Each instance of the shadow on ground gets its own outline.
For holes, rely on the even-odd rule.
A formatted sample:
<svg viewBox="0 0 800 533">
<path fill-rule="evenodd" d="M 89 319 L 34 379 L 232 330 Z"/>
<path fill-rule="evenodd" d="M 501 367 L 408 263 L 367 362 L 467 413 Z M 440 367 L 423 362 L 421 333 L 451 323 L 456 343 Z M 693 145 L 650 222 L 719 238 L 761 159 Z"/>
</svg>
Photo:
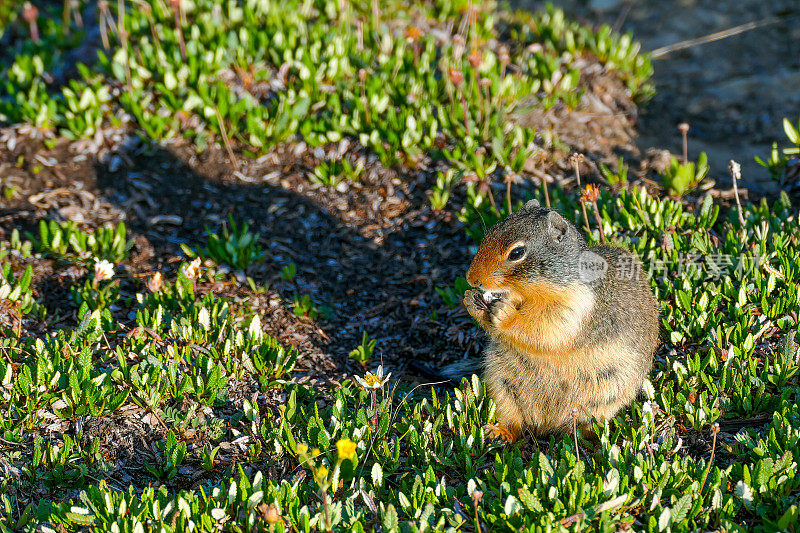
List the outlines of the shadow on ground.
<svg viewBox="0 0 800 533">
<path fill-rule="evenodd" d="M 97 159 L 79 154 L 80 145 L 60 143 L 51 151 L 22 146 L 2 158 L 8 161 L 52 158 L 54 162 L 20 184 L 16 199 L 0 206 L 4 239 L 14 227 L 34 232 L 39 219 L 75 220 L 91 227 L 124 219 L 136 245 L 126 268 L 131 278 L 122 288 L 130 294 L 145 290 L 144 281 L 157 269 L 171 274 L 185 257 L 179 245 L 183 244 L 197 250 L 205 244 L 208 231 L 218 231 L 230 215 L 238 222 L 247 222 L 265 251 L 265 261 L 246 270 L 258 286 L 269 286 L 267 293 L 255 294 L 246 283 L 231 281 L 212 285 L 206 289 L 248 301 L 262 316 L 266 329 L 285 343 L 297 346 L 308 359 L 301 366 L 334 375 L 353 366 L 346 354 L 360 344 L 363 331 L 377 341 L 373 364 L 383 359 L 393 367 L 405 368 L 410 359 L 445 361 L 476 349 L 476 332 L 463 312 L 447 310 L 434 287 L 451 287 L 456 276 L 462 275 L 469 261 L 469 240 L 460 224 L 448 215 L 434 215 L 429 208 L 423 179 L 401 175 L 376 163 L 371 178 L 342 192 L 327 188 L 315 188 L 305 176 L 314 163 L 280 149 L 262 160 L 238 159 L 242 173 L 235 173 L 223 151 L 209 150 L 199 154 L 178 142 L 167 148 L 127 139 L 120 149 Z M 42 264 L 47 280 L 36 289 L 60 319 L 76 314 L 65 290 L 88 271 L 50 263 Z M 290 309 L 294 296 L 309 295 L 314 302 L 333 308 L 333 318 L 313 321 L 296 317 Z M 298 273 L 292 282 L 280 278 L 282 267 L 294 262 Z"/>
</svg>

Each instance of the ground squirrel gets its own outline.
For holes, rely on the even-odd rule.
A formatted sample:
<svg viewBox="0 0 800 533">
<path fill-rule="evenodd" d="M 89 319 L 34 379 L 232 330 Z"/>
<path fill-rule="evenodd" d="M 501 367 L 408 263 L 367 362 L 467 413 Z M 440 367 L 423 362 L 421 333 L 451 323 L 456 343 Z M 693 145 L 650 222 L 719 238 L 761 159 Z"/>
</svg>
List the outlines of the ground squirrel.
<svg viewBox="0 0 800 533">
<path fill-rule="evenodd" d="M 541 206 L 532 199 L 521 209 L 487 231 L 467 274 L 467 280 L 474 288 L 464 294 L 464 305 L 468 311 L 489 334 L 490 341 L 484 352 L 484 378 L 491 396 L 496 403 L 499 426 L 487 426 L 489 435 L 515 441 L 525 429 L 543 435 L 569 431 L 575 419 L 580 429 L 590 429 L 592 417 L 601 420 L 611 418 L 636 397 L 649 373 L 659 336 L 659 308 L 640 260 L 619 246 L 589 246 L 574 226 L 555 211 Z"/>
</svg>

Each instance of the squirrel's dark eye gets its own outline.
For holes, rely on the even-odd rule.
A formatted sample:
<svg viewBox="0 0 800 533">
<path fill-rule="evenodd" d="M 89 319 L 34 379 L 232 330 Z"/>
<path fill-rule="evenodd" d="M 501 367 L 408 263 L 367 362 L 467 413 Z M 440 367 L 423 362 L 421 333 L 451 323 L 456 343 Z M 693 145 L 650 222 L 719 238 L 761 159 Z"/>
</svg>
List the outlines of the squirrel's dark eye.
<svg viewBox="0 0 800 533">
<path fill-rule="evenodd" d="M 513 249 L 512 249 L 508 256 L 508 261 L 515 261 L 519 260 L 523 258 L 526 250 L 524 246 L 519 246 Z"/>
</svg>

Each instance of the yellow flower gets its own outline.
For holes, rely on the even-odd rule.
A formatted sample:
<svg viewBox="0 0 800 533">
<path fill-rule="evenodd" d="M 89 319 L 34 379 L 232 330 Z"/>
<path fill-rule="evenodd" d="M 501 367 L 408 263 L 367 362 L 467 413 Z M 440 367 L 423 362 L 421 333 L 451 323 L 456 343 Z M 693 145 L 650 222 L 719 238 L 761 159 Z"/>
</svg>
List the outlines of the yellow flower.
<svg viewBox="0 0 800 533">
<path fill-rule="evenodd" d="M 296 448 L 297 450 L 297 454 L 300 455 L 304 455 L 307 453 L 308 449 L 308 445 L 303 443 L 299 443 Z"/>
<path fill-rule="evenodd" d="M 329 470 L 326 466 L 322 465 L 315 469 L 314 475 L 318 483 L 322 483 L 326 481 L 328 476 Z"/>
<path fill-rule="evenodd" d="M 337 443 L 338 454 L 339 460 L 351 459 L 351 460 L 355 457 L 355 453 L 357 445 L 352 441 L 348 438 L 344 439 L 340 439 Z"/>
<path fill-rule="evenodd" d="M 318 449 L 320 448 L 314 448 L 313 450 L 312 448 L 311 455 L 312 457 L 316 457 L 320 455 L 321 453 L 322 452 Z"/>
</svg>

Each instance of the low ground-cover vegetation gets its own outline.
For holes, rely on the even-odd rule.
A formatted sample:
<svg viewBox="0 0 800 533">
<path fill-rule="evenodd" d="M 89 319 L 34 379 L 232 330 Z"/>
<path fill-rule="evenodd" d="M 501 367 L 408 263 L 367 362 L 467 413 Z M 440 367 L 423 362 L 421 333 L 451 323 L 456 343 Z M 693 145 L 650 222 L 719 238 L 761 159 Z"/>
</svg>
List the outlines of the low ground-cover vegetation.
<svg viewBox="0 0 800 533">
<path fill-rule="evenodd" d="M 800 272 L 798 214 L 788 195 L 739 207 L 697 190 L 713 168 L 675 159 L 661 177 L 662 192 L 607 150 L 591 158 L 573 157 L 577 184 L 565 157 L 572 148 L 546 120 L 522 120 L 526 106 L 567 119 L 603 99 L 607 116 L 648 96 L 649 61 L 630 37 L 569 22 L 558 9 L 527 16 L 461 2 L 391 3 L 148 0 L 95 5 L 72 1 L 39 7 L 36 39 L 24 13 L 3 32 L 0 121 L 5 122 L 0 180 L 3 191 L 0 297 L 0 525 L 5 529 L 217 530 L 619 530 L 793 530 L 798 522 L 800 431 L 797 328 Z M 414 381 L 407 359 L 435 362 L 478 349 L 478 332 L 458 306 L 467 282 L 456 278 L 487 226 L 531 196 L 551 205 L 583 227 L 593 243 L 605 238 L 635 250 L 648 267 L 662 310 L 662 347 L 641 401 L 598 430 L 598 442 L 573 435 L 506 446 L 485 439 L 481 426 L 493 420 L 494 407 L 477 375 L 453 387 Z M 184 148 L 191 171 L 221 159 L 226 179 L 183 179 L 161 158 L 139 171 L 133 156 L 148 160 L 164 146 Z M 793 147 L 776 150 L 765 165 L 781 179 L 792 165 Z M 92 158 L 97 179 L 54 173 Z M 357 230 L 339 249 L 337 224 Z M 323 262 L 313 246 L 323 239 L 332 251 Z M 602 188 L 579 189 L 581 173 Z M 84 204 L 65 210 L 60 194 Z M 313 335 L 322 339 L 316 353 L 306 346 Z M 186 205 L 168 204 L 170 194 L 182 195 Z M 0 28 L 16 18 L 0 10 Z M 258 194 L 235 186 L 258 182 Z M 424 255 L 443 242 L 447 251 Z M 350 261 L 356 247 L 365 260 Z M 254 202 L 261 210 L 238 211 Z"/>
</svg>

